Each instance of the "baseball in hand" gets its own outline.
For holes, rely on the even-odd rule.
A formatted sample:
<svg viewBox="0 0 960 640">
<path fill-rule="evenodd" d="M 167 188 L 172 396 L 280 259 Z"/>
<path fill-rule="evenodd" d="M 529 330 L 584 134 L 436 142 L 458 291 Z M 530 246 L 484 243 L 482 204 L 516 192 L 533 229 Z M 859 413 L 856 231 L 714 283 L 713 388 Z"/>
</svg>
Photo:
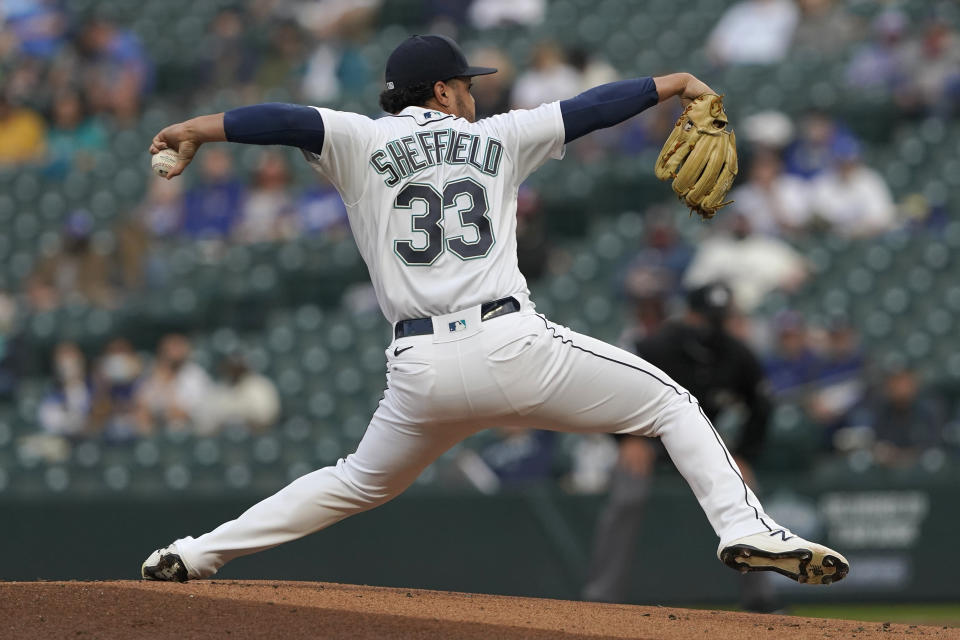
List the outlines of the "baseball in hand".
<svg viewBox="0 0 960 640">
<path fill-rule="evenodd" d="M 178 153 L 172 149 L 161 149 L 160 151 L 152 156 L 151 163 L 151 167 L 156 174 L 162 177 L 166 178 L 168 174 L 176 165 L 180 159 Z"/>
</svg>

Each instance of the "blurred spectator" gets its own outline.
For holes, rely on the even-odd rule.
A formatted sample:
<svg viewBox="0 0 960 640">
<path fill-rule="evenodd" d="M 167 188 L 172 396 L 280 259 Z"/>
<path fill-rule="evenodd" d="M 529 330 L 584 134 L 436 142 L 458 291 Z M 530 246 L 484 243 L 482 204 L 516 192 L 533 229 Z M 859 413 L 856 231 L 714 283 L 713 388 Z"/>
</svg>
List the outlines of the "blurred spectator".
<svg viewBox="0 0 960 640">
<path fill-rule="evenodd" d="M 580 92 L 581 80 L 576 70 L 567 63 L 564 54 L 557 44 L 549 41 L 542 41 L 533 49 L 531 67 L 519 76 L 513 88 L 511 99 L 513 108 L 534 108 L 542 104 L 575 96 Z"/>
<path fill-rule="evenodd" d="M 764 365 L 767 380 L 773 393 L 779 396 L 801 394 L 807 394 L 811 389 L 811 385 L 819 379 L 823 365 L 822 361 L 810 344 L 807 326 L 802 316 L 797 312 L 783 312 L 774 319 L 775 342 L 773 352 L 766 359 Z"/>
<path fill-rule="evenodd" d="M 936 397 L 922 388 L 917 372 L 907 367 L 899 366 L 890 369 L 885 375 L 881 387 L 873 392 L 865 407 L 850 421 L 856 425 L 863 424 L 871 426 L 874 436 L 873 453 L 876 464 L 889 467 L 908 467 L 916 464 L 921 454 L 942 445 L 942 431 L 945 418 L 942 405 Z"/>
<path fill-rule="evenodd" d="M 9 100 L 6 88 L 0 85 L 0 169 L 7 165 L 15 165 L 36 164 L 42 161 L 45 154 L 45 125 L 41 115 L 28 108 L 15 105 Z"/>
<path fill-rule="evenodd" d="M 897 222 L 895 205 L 889 188 L 878 172 L 863 165 L 860 159 L 859 145 L 851 140 L 835 146 L 836 163 L 832 169 L 819 175 L 812 183 L 812 206 L 814 213 L 828 224 L 833 232 L 849 237 L 870 236 L 892 229 Z"/>
<path fill-rule="evenodd" d="M 269 40 L 264 54 L 257 68 L 254 81 L 261 94 L 271 90 L 282 89 L 292 94 L 299 90 L 306 70 L 308 57 L 304 35 L 295 22 L 286 21 L 272 27 L 269 31 Z M 327 99 L 309 91 L 306 95 L 313 100 L 320 101 Z M 337 96 L 338 86 L 328 96 L 333 97 Z"/>
<path fill-rule="evenodd" d="M 189 189 L 185 195 L 183 205 L 184 214 L 181 229 L 185 235 L 195 238 L 223 238 L 230 234 L 242 208 L 244 197 L 244 185 L 234 176 L 232 159 L 227 150 L 216 146 L 209 146 L 200 155 L 200 183 Z"/>
<path fill-rule="evenodd" d="M 793 49 L 801 53 L 825 56 L 835 56 L 843 52 L 849 44 L 858 38 L 858 25 L 843 3 L 836 0 L 797 0 L 801 11 L 799 23 L 794 34 Z"/>
<path fill-rule="evenodd" d="M 565 492 L 575 494 L 598 494 L 608 491 L 610 482 L 610 476 L 618 460 L 619 450 L 617 442 L 607 434 L 594 433 L 580 435 L 574 438 L 566 440 L 564 444 L 564 452 L 569 454 L 569 462 L 565 461 L 564 473 L 558 484 Z"/>
<path fill-rule="evenodd" d="M 170 430 L 181 430 L 189 428 L 201 418 L 205 403 L 209 401 L 212 383 L 206 371 L 194 362 L 190 361 L 191 345 L 185 336 L 171 333 L 161 340 L 156 358 L 143 383 L 137 390 L 135 398 L 138 428 L 143 433 L 150 433 L 160 425 Z"/>
<path fill-rule="evenodd" d="M 487 29 L 507 25 L 533 26 L 542 23 L 546 14 L 547 5 L 546 0 L 473 0 L 469 10 L 469 17 L 472 24 L 479 29 Z"/>
<path fill-rule="evenodd" d="M 376 19 L 382 0 L 312 0 L 297 3 L 294 12 L 300 25 L 319 40 L 341 39 L 362 36 L 369 37 L 369 31 Z"/>
<path fill-rule="evenodd" d="M 338 69 L 340 58 L 340 51 L 331 44 L 323 42 L 319 44 L 309 56 L 300 90 L 305 99 L 315 104 L 321 104 L 335 100 L 340 96 L 341 90 Z"/>
<path fill-rule="evenodd" d="M 148 180 L 146 198 L 136 211 L 136 218 L 141 221 L 146 232 L 152 238 L 169 238 L 176 235 L 184 223 L 184 202 L 183 187 L 184 181 L 180 180 Z M 205 152 L 213 149 L 204 149 Z"/>
<path fill-rule="evenodd" d="M 460 27 L 467 24 L 470 7 L 470 3 L 462 0 L 424 0 L 422 7 L 423 23 L 430 25 L 429 33 L 437 33 L 444 34 L 454 37 Z M 468 55 L 468 60 L 475 60 L 472 56 Z"/>
<path fill-rule="evenodd" d="M 90 304 L 105 307 L 112 307 L 116 301 L 116 292 L 110 282 L 110 264 L 107 254 L 102 247 L 92 241 L 93 222 L 88 212 L 81 210 L 70 213 L 61 238 L 59 248 L 55 253 L 39 261 L 28 281 L 27 292 L 33 308 L 37 310 L 49 310 L 64 304 Z"/>
<path fill-rule="evenodd" d="M 657 332 L 668 317 L 668 299 L 662 279 L 657 277 L 655 273 L 648 270 L 630 273 L 631 279 L 628 283 L 629 304 L 632 313 L 618 341 L 619 346 L 632 351 L 635 344 Z"/>
<path fill-rule="evenodd" d="M 639 115 L 611 128 L 594 132 L 602 142 L 603 154 L 608 155 L 610 150 L 618 150 L 625 155 L 638 154 L 646 150 L 658 152 L 673 128 L 679 116 L 679 105 L 673 105 L 673 108 L 648 109 Z M 576 141 L 575 144 L 590 140 L 593 136 L 589 136 Z"/>
<path fill-rule="evenodd" d="M 828 327 L 825 335 L 819 366 L 817 389 L 811 394 L 807 402 L 807 410 L 811 418 L 823 427 L 826 440 L 831 440 L 834 433 L 845 424 L 851 412 L 863 399 L 866 389 L 865 357 L 857 330 L 847 319 L 833 319 Z"/>
<path fill-rule="evenodd" d="M 84 86 L 86 95 L 90 98 L 94 111 L 110 113 L 121 121 L 132 121 L 138 114 L 141 100 L 152 87 L 153 79 L 153 68 L 137 36 L 130 30 L 120 28 L 105 18 L 95 16 L 82 27 L 79 38 L 79 48 L 86 61 L 84 68 Z"/>
<path fill-rule="evenodd" d="M 259 31 L 268 31 L 272 21 L 274 21 L 284 16 L 288 16 L 292 3 L 288 0 L 247 0 L 245 3 L 245 19 Z"/>
<path fill-rule="evenodd" d="M 786 55 L 799 19 L 799 11 L 792 0 L 744 0 L 730 7 L 718 21 L 709 37 L 707 45 L 708 53 L 715 63 L 721 65 L 752 64 L 773 64 L 783 59 Z"/>
<path fill-rule="evenodd" d="M 8 59 L 0 58 L 0 69 L 4 74 L 0 83 L 4 90 L 7 99 L 11 104 L 27 106 L 40 109 L 48 102 L 48 94 L 45 85 L 48 79 L 47 65 L 41 59 L 12 56 Z M 0 29 L 0 37 L 5 33 Z"/>
<path fill-rule="evenodd" d="M 85 72 L 85 60 L 75 46 L 64 46 L 59 51 L 55 58 L 38 70 L 33 78 L 23 78 L 24 83 L 29 83 L 32 79 L 36 83 L 28 90 L 33 104 L 44 105 L 47 109 L 52 111 L 54 97 L 62 93 L 79 91 L 82 96 L 87 89 L 82 85 Z M 92 112 L 94 107 L 87 101 L 85 106 Z"/>
<path fill-rule="evenodd" d="M 921 38 L 906 41 L 899 52 L 899 61 L 906 83 L 907 95 L 900 95 L 901 105 L 910 108 L 915 100 L 921 105 L 930 108 L 940 108 L 946 111 L 950 104 L 960 104 L 960 38 L 947 22 L 939 20 L 933 20 L 926 25 Z"/>
<path fill-rule="evenodd" d="M 233 235 L 237 240 L 247 243 L 266 242 L 289 238 L 294 234 L 296 225 L 293 199 L 290 193 L 291 178 L 285 156 L 275 150 L 266 150 L 261 153 L 258 166 L 252 177 L 252 187 L 244 200 L 240 218 L 233 230 Z"/>
<path fill-rule="evenodd" d="M 302 234 L 340 234 L 348 228 L 348 221 L 346 208 L 338 191 L 323 177 L 319 176 L 301 195 L 296 205 L 297 227 Z"/>
<path fill-rule="evenodd" d="M 48 0 L 19 0 L 5 3 L 0 8 L 0 25 L 9 30 L 17 45 L 17 53 L 30 57 L 46 59 L 52 57 L 63 43 L 68 29 L 68 23 L 59 2 Z"/>
<path fill-rule="evenodd" d="M 139 289 L 147 282 L 148 276 L 159 275 L 151 273 L 152 254 L 151 249 L 151 240 L 144 227 L 142 221 L 132 216 L 118 224 L 115 232 L 117 240 L 116 255 L 117 266 L 119 270 L 120 282 L 124 291 L 133 291 Z M 159 278 L 151 278 L 151 284 L 160 284 Z M 165 273 L 166 269 L 161 266 L 161 271 Z"/>
<path fill-rule="evenodd" d="M 900 11 L 892 8 L 883 11 L 874 20 L 872 26 L 872 40 L 858 48 L 847 67 L 845 76 L 848 84 L 855 89 L 879 89 L 891 92 L 900 87 L 905 80 L 898 55 L 908 24 L 908 18 Z"/>
<path fill-rule="evenodd" d="M 601 56 L 590 54 L 587 50 L 578 47 L 571 50 L 568 56 L 569 65 L 579 74 L 580 84 L 579 93 L 600 85 L 618 80 L 618 74 L 615 68 Z"/>
<path fill-rule="evenodd" d="M 500 488 L 514 488 L 550 479 L 553 471 L 554 452 L 557 436 L 556 432 L 518 428 L 502 428 L 494 432 L 498 439 L 481 450 L 478 454 L 498 478 Z"/>
<path fill-rule="evenodd" d="M 806 182 L 796 177 L 784 173 L 781 159 L 777 153 L 761 148 L 753 156 L 750 163 L 749 176 L 747 183 L 733 190 L 729 198 L 734 201 L 732 209 L 746 216 L 750 221 L 751 227 L 758 233 L 787 236 L 802 229 L 809 223 L 811 215 L 810 209 L 811 189 Z"/>
<path fill-rule="evenodd" d="M 753 114 L 743 119 L 738 132 L 742 139 L 751 145 L 764 148 L 770 151 L 780 152 L 793 140 L 795 129 L 793 122 L 786 114 L 775 110 L 765 110 Z"/>
<path fill-rule="evenodd" d="M 302 2 L 297 6 L 296 13 L 300 25 L 314 36 L 318 44 L 310 55 L 303 74 L 302 91 L 304 96 L 317 103 L 329 101 L 343 94 L 359 94 L 366 88 L 371 79 L 371 70 L 361 50 L 363 45 L 370 37 L 370 32 L 381 4 L 380 0 L 322 0 L 310 2 Z"/>
<path fill-rule="evenodd" d="M 791 291 L 799 287 L 807 278 L 807 266 L 803 257 L 785 242 L 777 238 L 754 233 L 748 218 L 733 212 L 723 218 L 728 230 L 712 234 L 701 242 L 684 277 L 684 285 L 691 289 L 716 281 L 725 282 L 733 288 L 734 298 L 742 311 L 749 312 L 757 308 L 768 293 L 777 289 Z"/>
<path fill-rule="evenodd" d="M 371 81 L 370 68 L 358 42 L 346 42 L 335 53 L 322 44 L 311 57 L 302 89 L 304 95 L 310 96 L 318 103 L 339 95 L 354 96 L 361 94 Z M 337 93 L 327 99 L 322 86 L 318 88 L 316 83 L 318 66 L 321 70 L 320 77 L 324 77 L 327 71 L 326 64 L 331 72 L 335 74 Z M 331 81 L 330 88 L 335 87 Z"/>
<path fill-rule="evenodd" d="M 0 64 L 6 65 L 16 57 L 19 47 L 19 42 L 12 29 L 10 29 L 5 18 L 3 5 L 0 5 Z"/>
<path fill-rule="evenodd" d="M 486 432 L 492 440 L 477 450 L 459 445 L 451 458 L 453 466 L 440 468 L 442 483 L 449 484 L 466 481 L 469 485 L 485 494 L 492 495 L 501 491 L 528 487 L 554 478 L 554 464 L 557 436 L 556 432 L 518 428 L 499 428 Z"/>
<path fill-rule="evenodd" d="M 640 248 L 627 265 L 623 288 L 626 295 L 630 298 L 638 298 L 655 291 L 665 296 L 681 293 L 683 276 L 688 268 L 693 257 L 693 249 L 677 232 L 675 221 L 669 212 L 658 209 L 653 209 L 647 213 L 644 239 Z"/>
<path fill-rule="evenodd" d="M 785 155 L 785 168 L 788 173 L 807 179 L 813 178 L 834 166 L 838 156 L 838 152 L 842 152 L 858 144 L 852 133 L 845 127 L 836 122 L 830 115 L 819 111 L 811 111 L 803 117 L 799 131 L 799 137 L 787 149 Z"/>
<path fill-rule="evenodd" d="M 664 218 L 657 219 L 650 215 L 645 234 L 645 245 L 630 264 L 631 274 L 639 268 L 656 269 L 661 277 L 662 287 L 664 292 L 670 295 L 679 294 L 682 288 L 682 280 L 694 256 L 694 249 L 677 231 L 674 221 Z M 629 295 L 637 293 L 637 288 L 632 285 L 632 278 L 628 274 L 627 290 Z"/>
<path fill-rule="evenodd" d="M 47 135 L 48 159 L 47 171 L 54 175 L 61 176 L 71 169 L 90 170 L 94 164 L 94 154 L 106 148 L 107 139 L 106 131 L 98 119 L 89 116 L 81 95 L 75 91 L 64 91 L 54 97 L 52 108 L 52 126 Z"/>
<path fill-rule="evenodd" d="M 859 379 L 864 378 L 865 356 L 859 333 L 855 325 L 845 318 L 837 318 L 832 319 L 826 330 L 822 376 L 827 383 L 855 377 Z"/>
<path fill-rule="evenodd" d="M 252 370 L 242 356 L 235 354 L 225 359 L 221 366 L 223 383 L 215 385 L 207 399 L 196 426 L 197 434 L 204 435 L 214 433 L 228 426 L 236 426 L 252 432 L 263 432 L 274 425 L 280 413 L 280 398 L 275 385 L 266 377 Z"/>
<path fill-rule="evenodd" d="M 508 57 L 499 49 L 491 47 L 481 49 L 472 53 L 469 58 L 475 65 L 490 67 L 498 69 L 498 73 L 474 77 L 472 93 L 475 99 L 476 117 L 480 119 L 509 111 L 510 107 L 510 94 L 515 74 L 514 68 Z"/>
<path fill-rule="evenodd" d="M 155 179 L 148 181 L 148 190 L 145 201 L 128 214 L 116 228 L 117 244 L 117 258 L 121 283 L 126 290 L 135 290 L 145 285 L 152 286 L 162 285 L 172 265 L 160 254 L 154 250 L 161 241 L 172 238 L 179 229 L 183 216 L 183 198 L 182 193 L 184 181 Z"/>
<path fill-rule="evenodd" d="M 43 397 L 38 410 L 38 420 L 41 428 L 46 434 L 73 438 L 85 435 L 89 432 L 89 420 L 92 404 L 92 392 L 87 376 L 85 358 L 76 344 L 69 342 L 59 343 L 54 352 L 54 387 Z"/>
<path fill-rule="evenodd" d="M 97 365 L 94 375 L 94 391 L 92 419 L 104 439 L 114 442 L 128 440 L 139 434 L 135 397 L 138 383 L 143 370 L 143 365 L 139 356 L 128 341 L 120 337 L 111 341 L 107 346 Z"/>
<path fill-rule="evenodd" d="M 373 77 L 365 52 L 363 51 L 364 41 L 350 40 L 341 50 L 340 60 L 337 69 L 338 78 L 342 93 L 346 96 L 362 96 L 364 91 L 369 87 Z"/>
<path fill-rule="evenodd" d="M 245 85 L 250 82 L 256 67 L 256 47 L 252 46 L 244 27 L 244 17 L 236 7 L 228 7 L 221 10 L 212 20 L 205 43 L 204 61 L 200 66 L 200 72 L 203 76 L 203 85 L 210 89 L 226 88 Z"/>
</svg>

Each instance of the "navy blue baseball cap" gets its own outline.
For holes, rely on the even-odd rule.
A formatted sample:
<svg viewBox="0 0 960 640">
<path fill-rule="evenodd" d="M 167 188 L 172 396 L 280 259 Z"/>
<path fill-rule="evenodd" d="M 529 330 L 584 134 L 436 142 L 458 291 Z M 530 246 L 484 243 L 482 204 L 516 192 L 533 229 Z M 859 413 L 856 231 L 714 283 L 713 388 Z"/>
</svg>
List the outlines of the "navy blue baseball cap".
<svg viewBox="0 0 960 640">
<path fill-rule="evenodd" d="M 431 83 L 448 80 L 455 77 L 469 77 L 495 73 L 498 69 L 485 67 L 474 67 L 469 65 L 464 54 L 456 42 L 450 38 L 442 35 L 413 35 L 396 47 L 387 60 L 385 78 L 387 89 L 405 88 L 420 83 Z"/>
</svg>

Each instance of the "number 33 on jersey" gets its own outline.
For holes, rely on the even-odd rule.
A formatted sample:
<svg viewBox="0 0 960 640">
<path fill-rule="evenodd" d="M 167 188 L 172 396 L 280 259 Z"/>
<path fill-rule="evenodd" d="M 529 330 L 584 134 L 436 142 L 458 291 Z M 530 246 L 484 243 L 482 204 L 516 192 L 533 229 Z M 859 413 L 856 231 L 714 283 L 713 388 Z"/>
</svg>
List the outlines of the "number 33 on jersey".
<svg viewBox="0 0 960 640">
<path fill-rule="evenodd" d="M 497 298 L 505 291 L 527 291 L 526 283 L 516 264 L 516 197 L 518 185 L 549 158 L 563 157 L 564 126 L 558 102 L 531 110 L 515 111 L 471 123 L 462 118 L 417 107 L 408 107 L 396 115 L 375 120 L 355 114 L 319 108 L 326 134 L 322 154 L 303 152 L 310 164 L 337 188 L 346 204 L 352 232 L 368 267 L 376 294 L 388 321 L 446 314 L 452 301 L 464 308 Z"/>
</svg>

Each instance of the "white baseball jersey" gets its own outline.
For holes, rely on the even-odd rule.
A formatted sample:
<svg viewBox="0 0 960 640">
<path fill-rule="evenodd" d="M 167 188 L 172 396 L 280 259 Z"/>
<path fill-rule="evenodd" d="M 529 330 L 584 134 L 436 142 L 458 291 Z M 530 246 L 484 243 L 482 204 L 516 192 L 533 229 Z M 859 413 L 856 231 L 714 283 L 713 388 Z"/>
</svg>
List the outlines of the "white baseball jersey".
<svg viewBox="0 0 960 640">
<path fill-rule="evenodd" d="M 562 158 L 564 151 L 564 127 L 558 102 L 530 110 L 518 110 L 474 122 L 437 111 L 410 106 L 398 114 L 374 120 L 361 115 L 318 108 L 326 130 L 321 154 L 305 152 L 308 161 L 338 189 L 346 206 L 354 238 L 367 265 L 383 313 L 389 321 L 440 315 L 513 294 L 527 294 L 527 284 L 517 265 L 516 226 L 517 191 L 521 181 L 550 158 Z"/>
</svg>

